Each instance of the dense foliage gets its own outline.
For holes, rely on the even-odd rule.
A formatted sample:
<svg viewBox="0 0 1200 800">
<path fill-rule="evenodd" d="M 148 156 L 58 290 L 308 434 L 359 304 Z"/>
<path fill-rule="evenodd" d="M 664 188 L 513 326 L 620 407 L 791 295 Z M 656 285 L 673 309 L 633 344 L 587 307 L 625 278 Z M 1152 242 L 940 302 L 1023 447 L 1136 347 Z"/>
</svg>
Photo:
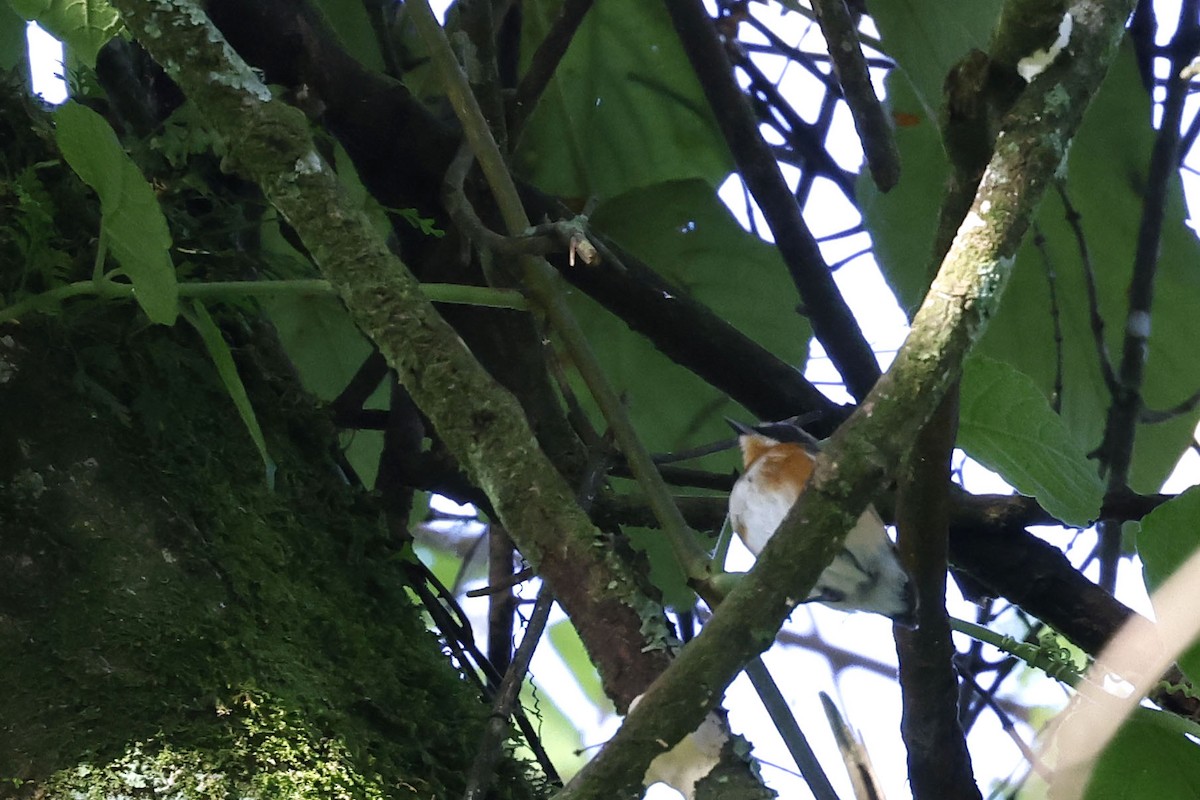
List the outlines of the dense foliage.
<svg viewBox="0 0 1200 800">
<path fill-rule="evenodd" d="M 906 716 L 892 746 L 907 748 L 914 797 L 979 797 L 963 734 L 1017 673 L 1082 688 L 1101 686 L 1063 647 L 1096 656 L 1134 612 L 1113 597 L 1118 563 L 1139 555 L 1151 590 L 1164 585 L 1200 542 L 1196 493 L 1158 494 L 1185 452 L 1196 447 L 1200 275 L 1178 176 L 1200 127 L 1184 110 L 1200 39 L 1200 3 L 1138 4 L 1119 48 L 1114 35 L 1133 6 L 1116 1 L 716 2 L 621 0 L 459 0 L 437 28 L 424 1 L 9 2 L 0 9 L 0 675 L 17 690 L 0 702 L 0 796 L 432 797 L 541 795 L 579 768 L 578 736 L 548 703 L 504 708 L 506 669 L 519 681 L 529 664 L 511 647 L 520 610 L 512 585 L 535 575 L 545 581 L 525 637 L 539 637 L 552 594 L 568 616 L 546 632 L 594 702 L 624 711 L 652 685 L 650 712 L 565 791 L 571 797 L 625 795 L 650 760 L 721 698 L 724 660 L 741 665 L 775 638 L 784 597 L 802 596 L 868 498 L 898 524 L 902 551 L 922 588 L 921 628 L 897 633 Z M 719 539 L 735 456 L 704 445 L 729 438 L 724 419 L 799 417 L 830 444 L 806 533 L 794 524 L 746 583 L 728 582 L 708 560 Z M 1181 634 L 1164 643 L 1164 673 L 1139 677 L 1155 708 L 1135 711 L 1084 780 L 1087 797 L 1195 797 L 1197 657 Z M 831 275 L 862 252 L 869 245 L 915 332 L 885 380 Z M 714 717 L 715 745 L 691 779 L 670 779 L 692 797 L 769 795 L 737 739 Z M 24 20 L 34 19 L 65 43 L 71 100 L 54 109 L 30 95 Z M 1097 530 L 1098 584 L 1028 530 L 1041 524 Z M 943 603 L 948 566 L 980 610 L 968 633 L 989 645 L 953 652 Z M 1019 496 L 966 496 L 948 466 L 955 445 L 1016 488 Z M 485 656 L 454 596 L 467 575 L 491 583 Z M 830 137 L 846 94 L 870 163 L 857 178 Z M 814 796 L 829 798 L 827 783 L 780 702 L 768 702 Z M 813 341 L 831 358 L 852 403 L 831 401 L 802 375 Z M 475 520 L 452 525 L 429 505 L 433 495 L 476 504 Z M 456 548 L 464 526 L 486 539 L 486 571 Z M 873 418 L 905 420 L 888 442 L 862 440 Z M 707 638 L 679 645 L 729 591 Z M 846 229 L 822 231 L 831 197 L 850 215 Z M 840 51 L 868 56 L 831 65 L 817 22 Z M 884 110 L 872 100 L 866 69 L 887 86 Z M 785 551 L 811 556 L 789 571 L 769 555 Z M 1042 788 L 1019 780 L 999 790 L 1034 797 Z M 839 19 L 879 33 L 848 39 Z M 756 687 L 768 697 L 761 662 L 749 662 Z M 1039 50 L 1045 74 L 1019 76 Z M 754 614 L 756 579 L 770 584 Z"/>
</svg>

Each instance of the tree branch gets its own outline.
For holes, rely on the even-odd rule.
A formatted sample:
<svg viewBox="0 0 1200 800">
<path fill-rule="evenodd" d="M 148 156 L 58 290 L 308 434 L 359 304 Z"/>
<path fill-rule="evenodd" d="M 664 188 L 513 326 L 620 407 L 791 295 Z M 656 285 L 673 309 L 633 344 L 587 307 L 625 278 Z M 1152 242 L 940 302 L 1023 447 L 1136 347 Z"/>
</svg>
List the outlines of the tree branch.
<svg viewBox="0 0 1200 800">
<path fill-rule="evenodd" d="M 1184 0 L 1180 7 L 1178 27 L 1171 47 L 1162 119 L 1151 155 L 1131 281 L 1122 356 L 1117 377 L 1117 392 L 1110 405 L 1101 450 L 1101 463 L 1108 473 L 1106 494 L 1123 493 L 1127 487 L 1138 417 L 1144 403 L 1141 393 L 1151 327 L 1151 309 L 1169 186 L 1178 172 L 1178 150 L 1183 111 L 1188 94 L 1188 83 L 1180 74 L 1195 54 L 1200 33 L 1200 0 Z M 1117 566 L 1121 553 L 1121 526 L 1101 519 L 1099 530 L 1100 585 L 1110 591 L 1115 587 Z"/>
<path fill-rule="evenodd" d="M 968 215 L 935 280 L 892 367 L 827 445 L 806 491 L 763 550 L 754 569 L 730 592 L 709 623 L 650 688 L 610 743 L 559 795 L 559 800 L 628 797 L 652 758 L 696 728 L 744 662 L 770 645 L 776 630 L 831 560 L 859 513 L 882 487 L 960 372 L 962 360 L 993 314 L 1023 236 L 1050 179 L 1059 166 L 1086 107 L 1111 62 L 1131 6 L 1130 0 L 1076 2 L 1072 58 L 1051 67 L 1023 93 L 1002 127 L 997 146 Z"/>
<path fill-rule="evenodd" d="M 664 530 L 677 560 L 690 581 L 702 581 L 708 574 L 707 556 L 675 505 L 668 489 L 632 424 L 620 398 L 609 382 L 583 333 L 566 303 L 559 276 L 545 261 L 530 257 L 520 259 L 523 284 L 564 344 L 597 403 Z M 434 16 L 426 0 L 410 0 L 409 10 L 431 54 L 432 60 L 490 186 L 510 234 L 516 236 L 531 226 L 512 177 L 462 71 L 455 60 L 445 33 Z"/>
<path fill-rule="evenodd" d="M 486 491 L 502 523 L 520 544 L 523 554 L 542 571 L 593 653 L 602 651 L 604 685 L 619 705 L 626 703 L 667 663 L 664 648 L 670 636 L 661 612 L 637 589 L 638 582 L 613 560 L 596 558 L 601 537 L 574 500 L 573 492 L 537 445 L 518 401 L 485 373 L 456 334 L 423 297 L 413 276 L 374 234 L 366 217 L 346 198 L 338 180 L 316 154 L 304 116 L 276 100 L 254 73 L 229 49 L 207 19 L 185 0 L 164 0 L 149 6 L 132 0 L 115 2 L 129 28 L 197 105 L 229 147 L 228 163 L 259 183 L 270 200 L 293 225 L 358 324 L 369 335 L 475 483 Z M 462 414 L 462 397 L 471 398 L 470 413 Z"/>
<path fill-rule="evenodd" d="M 826 42 L 831 62 L 863 147 L 865 158 L 873 179 L 881 191 L 886 192 L 898 182 L 900 174 L 899 154 L 893 134 L 891 122 L 876 95 L 857 33 L 857 26 L 843 0 L 813 0 L 812 5 Z"/>
<path fill-rule="evenodd" d="M 734 78 L 733 70 L 711 18 L 699 0 L 665 0 L 686 53 L 712 107 L 743 178 L 771 227 L 777 246 L 798 289 L 815 334 L 841 374 L 851 395 L 863 399 L 880 374 L 878 363 L 837 286 L 768 145 L 764 141 L 746 99 Z"/>
<path fill-rule="evenodd" d="M 237 50 L 266 74 L 268 80 L 297 90 L 302 86 L 326 108 L 320 119 L 345 147 L 369 192 L 387 208 L 413 207 L 445 223 L 440 206 L 441 182 L 460 142 L 456 133 L 422 106 L 402 84 L 368 70 L 348 55 L 306 1 L 296 0 L 209 0 L 209 12 Z M 630 254 L 607 241 L 612 262 L 597 269 L 569 269 L 566 257 L 551 255 L 551 263 L 572 283 L 653 343 L 662 353 L 736 400 L 761 419 L 782 419 L 814 410 L 826 412 L 826 418 L 812 425 L 813 432 L 827 436 L 849 411 L 828 399 L 791 365 L 781 361 Z M 564 219 L 573 216 L 558 200 L 522 185 L 522 199 L 532 218 Z M 428 242 L 407 240 L 406 224 L 394 228 L 408 251 L 419 255 Z M 265 27 L 275 32 L 273 38 L 259 35 Z"/>
</svg>

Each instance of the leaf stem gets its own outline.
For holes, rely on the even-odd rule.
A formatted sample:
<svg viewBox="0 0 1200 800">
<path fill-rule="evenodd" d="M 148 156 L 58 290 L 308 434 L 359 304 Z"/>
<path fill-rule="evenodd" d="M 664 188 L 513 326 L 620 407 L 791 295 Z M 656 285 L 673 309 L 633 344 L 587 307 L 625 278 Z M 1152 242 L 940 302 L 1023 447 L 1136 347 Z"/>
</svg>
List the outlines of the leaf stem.
<svg viewBox="0 0 1200 800">
<path fill-rule="evenodd" d="M 229 300 L 258 297 L 274 297 L 282 295 L 337 295 L 330 282 L 322 279 L 295 279 L 256 281 L 221 281 L 179 284 L 178 297 Z M 0 310 L 0 324 L 15 320 L 31 311 L 45 311 L 72 297 L 91 296 L 106 299 L 134 299 L 134 286 L 115 282 L 103 277 L 96 279 L 71 283 L 24 299 Z M 528 303 L 519 291 L 457 284 L 427 283 L 420 286 L 421 291 L 430 302 L 528 310 Z"/>
</svg>

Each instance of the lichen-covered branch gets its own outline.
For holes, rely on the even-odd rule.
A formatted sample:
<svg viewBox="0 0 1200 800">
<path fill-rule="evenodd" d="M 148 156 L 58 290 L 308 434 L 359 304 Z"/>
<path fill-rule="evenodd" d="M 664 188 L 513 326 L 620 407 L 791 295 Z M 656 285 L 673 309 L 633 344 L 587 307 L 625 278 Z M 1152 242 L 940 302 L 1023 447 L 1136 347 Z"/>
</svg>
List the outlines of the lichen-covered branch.
<svg viewBox="0 0 1200 800">
<path fill-rule="evenodd" d="M 961 363 L 994 312 L 1023 235 L 1082 118 L 1082 114 L 1108 68 L 1132 5 L 1131 0 L 1097 0 L 1075 3 L 1071 56 L 1047 70 L 1023 94 L 1002 126 L 997 145 L 971 207 L 893 365 L 828 444 L 807 490 L 763 551 L 755 567 L 727 597 L 701 633 L 650 688 L 605 750 L 584 768 L 559 796 L 560 800 L 626 797 L 652 758 L 696 728 L 744 663 L 771 644 L 777 629 L 829 562 L 855 519 L 896 468 L 948 388 L 961 373 Z"/>
<path fill-rule="evenodd" d="M 600 535 L 576 503 L 572 491 L 538 447 L 518 402 L 485 373 L 459 338 L 421 294 L 418 282 L 372 231 L 369 221 L 348 202 L 333 174 L 316 154 L 303 114 L 275 100 L 260 79 L 231 50 L 197 4 L 187 0 L 119 1 L 114 3 L 137 38 L 203 112 L 227 146 L 229 165 L 257 182 L 299 235 L 361 329 L 369 335 L 477 486 L 487 494 L 500 519 L 531 563 L 538 564 L 590 649 L 606 648 L 606 662 L 618 665 L 603 676 L 607 688 L 620 706 L 631 699 L 629 687 L 642 687 L 664 666 L 666 654 L 646 650 L 665 643 L 668 635 L 663 614 L 640 593 L 622 565 L 600 545 Z"/>
</svg>

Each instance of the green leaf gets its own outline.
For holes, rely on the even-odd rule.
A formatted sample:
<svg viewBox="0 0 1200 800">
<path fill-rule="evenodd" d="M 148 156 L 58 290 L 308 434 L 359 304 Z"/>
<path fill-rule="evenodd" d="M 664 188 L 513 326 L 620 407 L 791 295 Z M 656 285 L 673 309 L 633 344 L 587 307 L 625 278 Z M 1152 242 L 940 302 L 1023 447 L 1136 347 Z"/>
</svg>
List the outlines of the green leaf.
<svg viewBox="0 0 1200 800">
<path fill-rule="evenodd" d="M 729 173 L 732 162 L 714 119 L 662 3 L 639 0 L 606 0 L 590 9 L 527 125 L 518 148 L 518 161 L 523 174 L 547 192 L 570 198 L 611 198 L 631 189 L 683 178 L 700 178 L 716 186 Z M 552 0 L 524 3 L 522 53 L 527 60 L 543 37 L 561 2 Z"/>
<path fill-rule="evenodd" d="M 1141 84 L 1131 49 L 1125 46 L 1093 102 L 1069 153 L 1068 190 L 1081 219 L 1098 285 L 1099 309 L 1106 323 L 1105 343 L 1114 360 L 1119 360 L 1147 165 L 1153 142 L 1150 103 Z M 934 122 L 923 118 L 919 124 L 898 130 L 897 137 L 906 171 L 898 189 L 880 197 L 863 184 L 864 212 L 876 244 L 880 265 L 904 307 L 915 308 L 926 286 L 936 216 L 944 182 L 945 164 Z M 1151 336 L 1143 392 L 1150 408 L 1171 408 L 1189 396 L 1200 383 L 1200 364 L 1193 344 L 1200 336 L 1200 273 L 1193 267 L 1200 259 L 1195 234 L 1185 225 L 1186 213 L 1178 177 L 1172 176 L 1157 276 Z M 1037 217 L 1056 282 L 1059 320 L 1062 330 L 1063 393 L 1061 400 L 1062 417 L 1073 438 L 1089 451 L 1100 444 L 1110 399 L 1099 369 L 1079 249 L 1062 203 L 1051 190 Z M 1009 363 L 1032 378 L 1047 398 L 1054 389 L 1057 360 L 1046 261 L 1029 240 L 1020 251 L 1003 300 L 977 351 Z M 1189 444 L 1200 409 L 1166 423 L 1138 426 L 1130 484 L 1137 492 L 1156 492 Z M 908 112 L 919 106 L 902 78 L 891 80 L 893 109 Z"/>
<path fill-rule="evenodd" d="M 64 43 L 73 54 L 90 67 L 95 65 L 98 50 L 118 33 L 122 25 L 119 15 L 106 0 L 8 0 L 14 11 L 28 20 L 36 20 L 38 24 Z"/>
<path fill-rule="evenodd" d="M 1136 539 L 1137 551 L 1143 563 L 1143 574 L 1148 593 L 1153 594 L 1200 546 L 1200 487 L 1192 487 L 1175 498 L 1163 504 L 1142 519 Z M 1193 683 L 1200 679 L 1200 647 L 1193 647 L 1178 659 L 1179 666 Z"/>
<path fill-rule="evenodd" d="M 329 23 L 347 50 L 366 66 L 377 71 L 383 71 L 384 65 L 376 35 L 366 8 L 367 4 L 359 0 L 317 0 L 317 4 L 324 13 Z"/>
<path fill-rule="evenodd" d="M 597 671 L 575 629 L 569 620 L 563 620 L 548 626 L 546 633 L 555 650 L 569 669 L 582 690 L 595 706 L 610 713 L 615 713 L 615 709 L 604 691 Z"/>
<path fill-rule="evenodd" d="M 295 365 L 305 388 L 321 399 L 328 401 L 336 399 L 371 351 L 371 346 L 354 325 L 340 302 L 333 297 L 279 295 L 261 298 L 260 303 L 274 324 L 287 354 Z"/>
<path fill-rule="evenodd" d="M 945 78 L 951 67 L 975 48 L 986 50 L 1003 2 L 999 0 L 877 0 L 871 4 L 871 16 L 879 29 L 884 46 L 915 90 L 915 96 L 927 115 L 935 120 L 942 105 L 942 89 Z"/>
<path fill-rule="evenodd" d="M 267 486 L 273 490 L 276 466 L 269 454 L 265 439 L 227 343 L 201 301 L 193 300 L 191 312 L 184 316 L 193 325 L 200 335 L 222 381 L 263 461 Z"/>
<path fill-rule="evenodd" d="M 170 257 L 171 238 L 166 221 L 153 190 L 121 146 L 115 134 L 103 117 L 85 106 L 69 100 L 55 112 L 56 138 L 63 157 L 80 178 L 95 190 L 101 201 L 104 243 L 121 265 L 121 271 L 132 282 L 135 298 L 152 322 L 174 324 L 178 308 L 178 290 L 175 270 Z"/>
<path fill-rule="evenodd" d="M 1137 707 L 1098 759 L 1084 795 L 1087 800 L 1192 800 L 1200 795 L 1200 747 L 1181 730 L 1165 713 Z"/>
<path fill-rule="evenodd" d="M 634 549 L 645 554 L 649 567 L 649 580 L 661 593 L 663 605 L 668 608 L 681 609 L 689 609 L 694 605 L 696 598 L 695 590 L 690 587 L 675 552 L 661 529 L 625 526 L 622 529 Z"/>
<path fill-rule="evenodd" d="M 688 179 L 632 191 L 601 205 L 592 217 L 592 224 L 649 264 L 679 287 L 681 293 L 692 296 L 782 359 L 802 370 L 812 329 L 796 311 L 796 291 L 775 248 L 743 230 L 705 181 Z M 738 406 L 687 370 L 673 363 L 613 316 L 588 299 L 573 294 L 573 305 L 611 380 L 627 397 L 635 425 L 651 450 L 668 450 L 730 435 L 722 415 L 745 416 Z"/>
<path fill-rule="evenodd" d="M 1098 517 L 1104 491 L 1096 467 L 1049 404 L 1032 379 L 1010 365 L 987 357 L 973 357 L 966 362 L 960 404 L 959 446 L 973 458 L 996 472 L 1022 494 L 1035 497 L 1044 508 L 1057 518 L 1070 525 L 1085 526 Z"/>
<path fill-rule="evenodd" d="M 0 70 L 13 70 L 22 65 L 21 73 L 26 76 L 28 72 L 28 64 L 27 60 L 28 48 L 26 33 L 26 22 L 9 7 L 0 4 Z"/>
</svg>

